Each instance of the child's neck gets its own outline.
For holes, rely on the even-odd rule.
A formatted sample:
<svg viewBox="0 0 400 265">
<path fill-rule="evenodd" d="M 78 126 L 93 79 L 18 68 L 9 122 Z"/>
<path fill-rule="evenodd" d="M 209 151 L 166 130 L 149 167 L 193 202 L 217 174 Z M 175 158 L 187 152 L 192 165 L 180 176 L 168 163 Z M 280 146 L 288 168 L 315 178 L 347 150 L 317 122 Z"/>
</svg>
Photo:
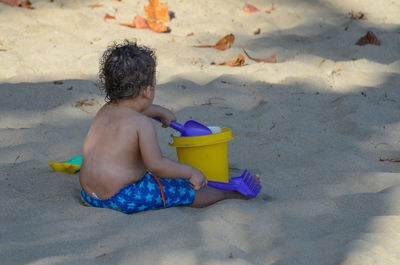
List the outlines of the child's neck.
<svg viewBox="0 0 400 265">
<path fill-rule="evenodd" d="M 149 104 L 148 100 L 143 99 L 139 98 L 134 98 L 136 99 L 126 99 L 117 101 L 115 104 L 122 107 L 126 107 L 134 110 L 138 112 L 142 112 L 144 110 L 148 108 L 151 103 Z"/>
</svg>

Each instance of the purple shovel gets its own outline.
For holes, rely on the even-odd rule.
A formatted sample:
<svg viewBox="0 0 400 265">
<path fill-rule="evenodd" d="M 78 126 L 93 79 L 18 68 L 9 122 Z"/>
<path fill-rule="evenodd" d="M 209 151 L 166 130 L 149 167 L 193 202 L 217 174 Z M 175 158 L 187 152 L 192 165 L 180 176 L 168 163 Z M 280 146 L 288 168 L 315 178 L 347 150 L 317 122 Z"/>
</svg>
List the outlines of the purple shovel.
<svg viewBox="0 0 400 265">
<path fill-rule="evenodd" d="M 254 176 L 250 176 L 250 173 L 245 169 L 241 176 L 237 177 L 234 177 L 230 178 L 230 182 L 228 183 L 212 181 L 208 181 L 208 186 L 214 187 L 214 188 L 226 190 L 234 190 L 248 197 L 256 197 L 260 191 L 262 187 L 261 182 L 260 184 Z"/>
<path fill-rule="evenodd" d="M 196 121 L 192 120 L 187 120 L 183 125 L 179 123 L 174 121 L 170 122 L 170 127 L 180 132 L 182 137 L 183 136 L 199 136 L 212 134 L 212 131 L 206 126 Z M 161 122 L 160 118 L 154 117 L 152 118 L 155 120 Z"/>
</svg>

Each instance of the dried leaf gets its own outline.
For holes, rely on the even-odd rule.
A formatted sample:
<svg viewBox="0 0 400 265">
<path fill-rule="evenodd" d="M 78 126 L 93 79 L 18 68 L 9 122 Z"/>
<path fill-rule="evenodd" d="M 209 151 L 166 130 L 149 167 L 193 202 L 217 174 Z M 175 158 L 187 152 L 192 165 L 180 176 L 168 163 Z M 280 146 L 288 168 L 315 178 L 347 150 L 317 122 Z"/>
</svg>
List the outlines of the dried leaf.
<svg viewBox="0 0 400 265">
<path fill-rule="evenodd" d="M 276 57 L 276 53 L 275 53 L 271 56 L 267 58 L 264 58 L 260 59 L 251 57 L 246 51 L 247 50 L 243 49 L 244 52 L 248 58 L 259 63 L 261 62 L 268 63 L 275 63 L 277 62 Z"/>
<path fill-rule="evenodd" d="M 189 37 L 194 35 L 194 33 L 192 32 L 188 34 L 187 33 L 186 37 Z"/>
<path fill-rule="evenodd" d="M 270 9 L 266 10 L 265 9 L 265 13 L 271 14 L 270 13 L 275 10 L 274 3 L 272 3 L 272 5 Z"/>
<path fill-rule="evenodd" d="M 107 13 L 106 13 L 104 17 L 104 20 L 111 19 L 115 19 L 115 16 L 112 16 Z"/>
<path fill-rule="evenodd" d="M 254 6 L 250 4 L 245 3 L 245 4 L 242 10 L 245 12 L 249 13 L 253 13 L 261 11 L 260 10 Z"/>
<path fill-rule="evenodd" d="M 82 99 L 84 100 L 80 100 L 76 102 L 75 107 L 88 106 L 93 106 L 96 105 L 92 102 L 88 102 L 89 100 L 89 99 Z M 92 101 L 96 100 L 94 99 L 90 99 Z"/>
<path fill-rule="evenodd" d="M 120 25 L 129 27 L 133 28 L 142 29 L 148 29 L 155 32 L 160 33 L 168 31 L 168 27 L 161 22 L 152 22 L 148 21 L 141 16 L 140 15 L 136 15 L 133 22 L 131 23 L 117 23 Z"/>
<path fill-rule="evenodd" d="M 148 29 L 150 28 L 146 20 L 142 16 L 138 15 L 136 15 L 133 22 L 129 23 L 117 23 L 120 25 L 129 27 L 134 28 L 143 29 Z"/>
<path fill-rule="evenodd" d="M 135 23 L 134 22 L 128 23 L 124 23 L 118 22 L 119 25 L 128 27 L 135 28 Z"/>
<path fill-rule="evenodd" d="M 82 108 L 79 108 L 80 110 L 84 112 L 89 114 L 93 114 L 93 112 L 88 111 Z"/>
<path fill-rule="evenodd" d="M 355 14 L 353 11 L 353 10 L 350 12 L 349 13 L 350 19 L 355 20 L 360 20 L 364 18 L 365 16 L 365 14 L 361 12 L 359 12 Z"/>
<path fill-rule="evenodd" d="M 233 34 L 228 34 L 230 35 L 227 35 L 216 43 L 215 45 L 201 45 L 195 46 L 193 47 L 202 48 L 213 48 L 219 50 L 225 50 L 229 48 L 233 45 L 234 41 L 235 38 Z"/>
<path fill-rule="evenodd" d="M 62 85 L 63 83 L 63 81 L 59 80 L 57 80 L 53 82 L 54 84 L 58 85 Z"/>
<path fill-rule="evenodd" d="M 368 31 L 365 36 L 364 36 L 357 41 L 356 44 L 357 45 L 365 45 L 370 44 L 379 46 L 380 44 L 380 42 L 374 33 L 370 31 Z"/>
<path fill-rule="evenodd" d="M 88 6 L 92 8 L 103 7 L 103 5 L 101 4 L 92 4 Z"/>
<path fill-rule="evenodd" d="M 261 29 L 259 27 L 257 30 L 252 33 L 255 35 L 259 35 L 261 33 Z"/>
<path fill-rule="evenodd" d="M 384 159 L 381 158 L 379 161 L 383 162 L 387 161 L 388 162 L 400 162 L 400 160 L 396 159 L 392 159 L 388 158 Z"/>
<path fill-rule="evenodd" d="M 117 23 L 120 25 L 129 27 L 134 28 L 142 29 L 143 28 L 148 29 L 154 32 L 161 33 L 169 31 L 169 28 L 160 21 L 166 22 L 170 21 L 170 17 L 167 5 L 156 0 L 149 0 L 149 6 L 144 6 L 144 9 L 147 20 L 139 15 L 136 15 L 132 23 Z"/>
<path fill-rule="evenodd" d="M 149 0 L 149 6 L 144 6 L 144 8 L 145 14 L 149 22 L 155 22 L 159 20 L 163 21 L 164 22 L 169 22 L 170 18 L 168 8 L 166 4 L 161 2 L 158 0 Z"/>
<path fill-rule="evenodd" d="M 28 0 L 23 1 L 21 0 L 0 0 L 0 2 L 2 2 L 8 5 L 17 7 L 21 7 L 27 9 L 34 9 L 30 1 Z"/>
<path fill-rule="evenodd" d="M 245 61 L 245 59 L 243 55 L 239 55 L 235 60 L 231 61 L 224 62 L 219 64 L 219 65 L 232 66 L 234 67 L 239 66 L 243 66 Z"/>
<path fill-rule="evenodd" d="M 149 26 L 146 20 L 147 19 L 145 19 L 141 16 L 140 15 L 136 15 L 134 19 L 134 22 L 133 22 L 135 26 L 133 26 L 139 29 L 148 28 L 149 28 Z"/>
<path fill-rule="evenodd" d="M 161 22 L 156 22 L 148 21 L 149 29 L 155 32 L 159 33 L 166 32 L 168 31 L 168 27 Z"/>
</svg>

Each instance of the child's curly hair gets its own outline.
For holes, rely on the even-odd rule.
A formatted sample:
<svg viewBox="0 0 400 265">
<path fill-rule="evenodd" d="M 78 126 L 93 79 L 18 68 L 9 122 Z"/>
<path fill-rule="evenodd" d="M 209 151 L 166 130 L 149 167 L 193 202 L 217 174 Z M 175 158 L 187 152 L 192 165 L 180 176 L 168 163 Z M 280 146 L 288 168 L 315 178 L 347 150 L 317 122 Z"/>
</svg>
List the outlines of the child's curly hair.
<svg viewBox="0 0 400 265">
<path fill-rule="evenodd" d="M 100 89 L 104 90 L 106 94 L 105 101 L 108 102 L 116 101 L 123 99 L 133 98 L 137 97 L 142 89 L 148 86 L 155 86 L 156 57 L 153 50 L 144 46 L 138 46 L 136 42 L 125 40 L 123 43 L 119 44 L 115 42 L 107 48 L 108 49 L 104 52 L 100 61 L 99 80 Z"/>
</svg>

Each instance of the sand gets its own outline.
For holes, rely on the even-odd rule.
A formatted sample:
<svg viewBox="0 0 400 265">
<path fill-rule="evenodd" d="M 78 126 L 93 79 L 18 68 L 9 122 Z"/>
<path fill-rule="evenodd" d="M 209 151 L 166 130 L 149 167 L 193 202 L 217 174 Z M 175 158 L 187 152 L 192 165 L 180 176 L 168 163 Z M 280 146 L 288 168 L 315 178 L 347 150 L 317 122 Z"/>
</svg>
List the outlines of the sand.
<svg viewBox="0 0 400 265">
<path fill-rule="evenodd" d="M 381 158 L 400 159 L 400 5 L 398 1 L 351 0 L 347 1 L 285 0 L 275 2 L 256 0 L 248 1 L 262 11 L 251 14 L 243 12 L 244 1 L 169 0 L 167 4 L 176 17 L 167 24 L 172 32 L 163 34 L 120 26 L 117 22 L 130 23 L 137 14 L 144 16 L 143 7 L 148 1 L 87 1 L 31 0 L 35 9 L 29 10 L 0 4 L 0 220 L 0 264 L 208 264 L 288 264 L 292 265 L 369 264 L 400 264 L 400 163 L 380 162 Z M 155 48 L 158 56 L 157 93 L 155 103 L 172 109 L 181 122 L 192 118 L 205 124 L 231 128 L 235 139 L 228 144 L 230 175 L 237 175 L 245 168 L 262 175 L 263 189 L 257 198 L 248 201 L 226 200 L 204 209 L 179 207 L 127 215 L 115 211 L 81 206 L 79 193 L 80 189 L 77 175 L 51 171 L 48 161 L 63 161 L 80 154 L 85 135 L 96 112 L 104 103 L 104 96 L 96 87 L 99 57 L 110 42 L 127 38 Z M 257 63 L 247 58 L 243 67 L 209 65 L 234 59 L 244 51 L 257 58 L 265 58 L 277 53 L 277 64 Z M 195 48 L 194 45 L 213 44 L 230 32 L 236 36 L 233 46 L 225 51 Z M 160 145 L 165 156 L 176 160 L 175 148 L 167 146 L 173 129 L 163 129 L 157 124 Z M 380 46 L 354 44 L 370 30 L 381 42 Z M 352 11 L 366 14 L 362 20 L 351 20 L 348 13 Z M 75 107 L 76 101 L 88 99 L 94 106 Z M 116 16 L 116 20 L 103 20 L 106 13 Z M 272 2 L 276 8 L 269 14 L 263 11 L 271 8 Z M 88 4 L 102 4 L 92 9 Z"/>
</svg>

